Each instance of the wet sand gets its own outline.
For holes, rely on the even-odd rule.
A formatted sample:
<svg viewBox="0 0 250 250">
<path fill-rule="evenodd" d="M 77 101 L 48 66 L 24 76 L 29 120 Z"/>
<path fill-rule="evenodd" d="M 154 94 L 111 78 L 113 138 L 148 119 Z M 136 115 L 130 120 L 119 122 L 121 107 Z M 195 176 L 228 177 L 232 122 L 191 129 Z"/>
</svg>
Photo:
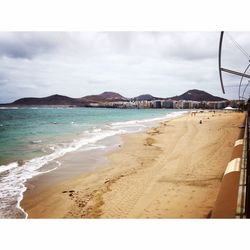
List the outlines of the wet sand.
<svg viewBox="0 0 250 250">
<path fill-rule="evenodd" d="M 205 218 L 209 216 L 213 207 L 219 190 L 222 177 L 232 152 L 234 143 L 237 139 L 240 131 L 239 125 L 243 123 L 244 113 L 236 113 L 211 112 L 207 113 L 199 113 L 193 118 L 189 114 L 169 121 L 163 122 L 158 126 L 145 132 L 123 136 L 123 145 L 117 150 L 108 154 L 109 164 L 93 172 L 81 175 L 42 189 L 37 192 L 26 192 L 21 205 L 31 218 Z M 202 119 L 202 124 L 198 123 Z"/>
</svg>

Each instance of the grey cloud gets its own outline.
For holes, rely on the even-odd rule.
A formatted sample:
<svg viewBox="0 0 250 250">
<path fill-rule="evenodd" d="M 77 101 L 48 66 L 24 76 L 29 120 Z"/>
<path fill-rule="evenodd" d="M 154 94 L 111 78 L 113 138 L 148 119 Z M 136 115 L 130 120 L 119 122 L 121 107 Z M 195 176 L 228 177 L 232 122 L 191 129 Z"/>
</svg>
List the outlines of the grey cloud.
<svg viewBox="0 0 250 250">
<path fill-rule="evenodd" d="M 6 76 L 6 74 L 0 71 L 0 86 L 2 86 L 7 85 L 9 81 L 8 76 Z"/>
<path fill-rule="evenodd" d="M 217 56 L 217 51 L 219 32 L 177 32 L 179 33 L 174 33 L 169 37 L 166 42 L 166 47 L 164 55 L 167 57 L 171 56 L 179 58 L 185 60 L 204 60 L 214 58 Z M 164 39 L 162 42 L 164 43 Z"/>
<path fill-rule="evenodd" d="M 105 81 L 104 80 L 96 79 L 89 79 L 86 81 L 90 84 L 97 84 L 95 85 L 105 84 Z"/>
<path fill-rule="evenodd" d="M 43 32 L 39 33 L 33 32 L 34 33 L 26 32 L 16 32 L 14 33 L 4 32 L 0 34 L 0 56 L 3 56 L 13 58 L 31 59 L 36 56 L 45 53 L 49 53 L 57 48 L 60 44 L 60 40 L 59 38 L 63 35 L 60 33 L 49 33 Z"/>
</svg>

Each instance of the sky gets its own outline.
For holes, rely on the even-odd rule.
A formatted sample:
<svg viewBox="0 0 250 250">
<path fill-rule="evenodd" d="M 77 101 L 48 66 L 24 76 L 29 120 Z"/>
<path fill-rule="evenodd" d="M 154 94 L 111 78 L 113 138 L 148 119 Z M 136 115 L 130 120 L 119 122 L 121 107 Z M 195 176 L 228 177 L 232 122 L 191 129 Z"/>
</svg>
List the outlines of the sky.
<svg viewBox="0 0 250 250">
<path fill-rule="evenodd" d="M 223 94 L 220 86 L 218 70 L 218 48 L 220 32 L 0 32 L 0 103 L 7 103 L 23 97 L 43 97 L 55 94 L 65 95 L 76 98 L 91 94 L 99 94 L 105 91 L 112 91 L 117 92 L 126 97 L 133 97 L 143 94 L 151 94 L 158 97 L 169 97 L 181 94 L 191 89 L 200 89 L 215 95 L 230 99 L 237 99 L 240 77 L 223 74 L 226 94 Z M 222 66 L 243 72 L 249 62 L 249 58 L 234 44 L 232 38 L 250 54 L 250 32 L 226 32 L 223 45 L 222 60 Z M 243 87 L 247 84 L 247 80 L 243 79 Z M 249 94 L 247 90 L 245 96 Z"/>
</svg>

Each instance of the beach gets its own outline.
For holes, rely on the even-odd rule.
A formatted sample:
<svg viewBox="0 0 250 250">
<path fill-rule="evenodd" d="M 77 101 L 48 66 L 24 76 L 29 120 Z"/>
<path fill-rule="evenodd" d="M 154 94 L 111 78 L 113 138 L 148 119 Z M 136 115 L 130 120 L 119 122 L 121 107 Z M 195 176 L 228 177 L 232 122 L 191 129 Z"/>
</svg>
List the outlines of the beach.
<svg viewBox="0 0 250 250">
<path fill-rule="evenodd" d="M 98 168 L 94 171 L 69 178 L 63 181 L 36 191 L 28 190 L 25 194 L 20 206 L 27 212 L 29 218 L 208 218 L 213 208 L 220 186 L 221 180 L 233 149 L 234 143 L 237 139 L 241 129 L 239 127 L 244 121 L 244 113 L 204 112 L 193 116 L 189 113 L 177 118 L 162 122 L 157 126 L 138 133 L 122 135 L 122 143 L 118 148 L 107 155 L 108 160 L 103 167 Z M 39 178 L 35 184 L 39 187 Z"/>
</svg>

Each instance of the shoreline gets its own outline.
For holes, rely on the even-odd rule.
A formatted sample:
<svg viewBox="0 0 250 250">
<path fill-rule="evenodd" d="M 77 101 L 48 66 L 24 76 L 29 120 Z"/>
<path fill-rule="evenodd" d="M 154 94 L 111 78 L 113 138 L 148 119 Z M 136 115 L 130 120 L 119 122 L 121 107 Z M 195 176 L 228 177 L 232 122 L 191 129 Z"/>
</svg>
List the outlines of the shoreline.
<svg viewBox="0 0 250 250">
<path fill-rule="evenodd" d="M 72 123 L 75 119 L 71 115 L 65 124 L 68 124 L 68 128 L 72 130 L 71 136 L 67 133 L 58 140 L 47 141 L 39 136 L 40 143 L 34 144 L 38 152 L 42 152 L 45 154 L 38 155 L 33 158 L 21 161 L 14 160 L 6 165 L 1 166 L 0 172 L 4 172 L 0 177 L 5 179 L 1 183 L 1 188 L 6 191 L 2 200 L 1 211 L 0 217 L 5 218 L 22 218 L 26 216 L 22 209 L 19 205 L 19 201 L 22 200 L 24 190 L 35 189 L 40 189 L 41 183 L 47 185 L 56 183 L 72 177 L 77 176 L 89 171 L 94 171 L 96 167 L 103 164 L 106 153 L 114 148 L 118 147 L 115 141 L 122 134 L 131 133 L 142 130 L 155 124 L 164 119 L 179 115 L 184 112 L 175 110 L 167 111 L 161 112 L 128 112 L 123 112 L 113 115 L 112 112 L 103 112 L 110 116 L 100 124 L 102 118 L 82 129 L 80 125 L 82 120 L 85 125 L 90 123 L 85 123 L 83 118 Z M 32 145 L 33 140 L 26 140 L 27 148 Z M 123 113 L 125 118 L 118 119 Z M 39 185 L 36 185 L 36 179 L 39 179 Z M 24 150 L 23 158 L 25 158 L 26 151 Z M 53 122 L 52 129 L 56 128 Z M 80 112 L 86 113 L 86 109 Z M 103 114 L 100 111 L 96 114 Z M 47 124 L 52 124 L 49 120 Z M 16 158 L 14 153 L 13 158 Z"/>
<path fill-rule="evenodd" d="M 220 185 L 220 181 L 230 155 L 230 151 L 239 130 L 238 126 L 243 118 L 243 114 L 238 113 L 207 112 L 198 113 L 196 117 L 192 117 L 188 114 L 167 121 L 161 122 L 159 126 L 142 132 L 122 136 L 124 142 L 121 148 L 108 154 L 109 163 L 97 171 L 72 178 L 45 189 L 35 195 L 24 193 L 24 198 L 21 202 L 21 207 L 29 214 L 29 218 L 148 218 L 191 218 L 202 218 L 207 217 L 215 200 Z M 209 162 L 205 151 L 212 151 L 213 168 L 202 166 L 208 175 L 203 175 L 198 166 L 202 161 Z M 198 211 L 190 208 L 190 202 L 199 207 L 204 194 L 210 197 L 203 208 Z M 198 155 L 199 161 L 195 161 L 190 153 L 190 144 L 194 147 Z M 224 158 L 220 160 L 219 145 L 226 149 Z M 194 162 L 188 165 L 188 169 L 183 168 L 180 163 L 186 163 L 190 160 Z M 197 143 L 198 147 L 191 144 L 198 133 Z M 231 126 L 223 133 L 222 127 L 227 126 L 229 120 Z M 215 138 L 205 135 L 208 130 Z M 219 170 L 215 170 L 215 165 L 220 163 Z M 204 120 L 203 124 L 199 124 L 199 119 Z M 186 196 L 193 197 L 186 201 Z M 221 141 L 222 134 L 226 139 Z M 185 205 L 181 203 L 181 199 L 185 201 Z M 176 195 L 180 200 L 175 200 Z M 227 133 L 230 138 L 226 138 Z M 159 190 L 163 191 L 158 194 Z"/>
</svg>

